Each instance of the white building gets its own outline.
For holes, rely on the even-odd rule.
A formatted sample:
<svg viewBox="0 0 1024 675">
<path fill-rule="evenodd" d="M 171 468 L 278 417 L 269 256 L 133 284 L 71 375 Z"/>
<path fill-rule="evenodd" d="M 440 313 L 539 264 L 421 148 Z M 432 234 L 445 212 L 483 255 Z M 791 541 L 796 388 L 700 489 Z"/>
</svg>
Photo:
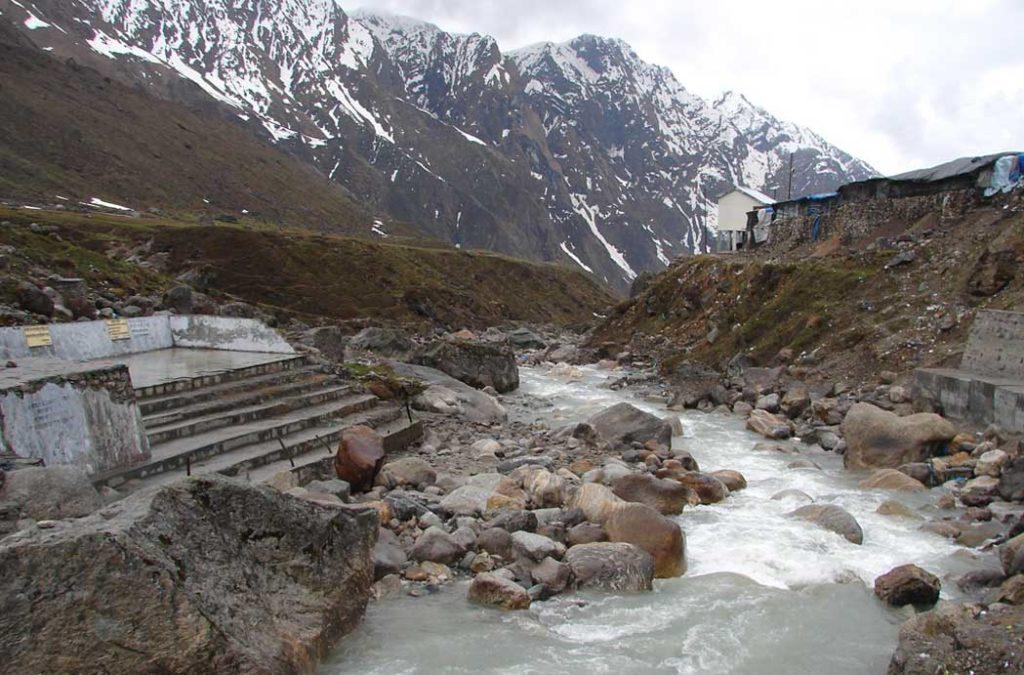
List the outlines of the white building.
<svg viewBox="0 0 1024 675">
<path fill-rule="evenodd" d="M 717 242 L 717 251 L 734 251 L 740 248 L 745 248 L 749 235 L 747 234 L 748 212 L 773 204 L 775 200 L 752 188 L 741 186 L 737 186 L 718 199 L 717 227 L 718 231 Z"/>
</svg>

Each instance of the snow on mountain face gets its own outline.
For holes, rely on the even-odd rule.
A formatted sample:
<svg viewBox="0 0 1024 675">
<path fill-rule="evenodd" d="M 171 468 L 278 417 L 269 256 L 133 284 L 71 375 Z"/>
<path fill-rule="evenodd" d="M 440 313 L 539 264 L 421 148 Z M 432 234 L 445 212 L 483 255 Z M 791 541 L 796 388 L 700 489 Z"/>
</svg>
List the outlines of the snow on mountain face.
<svg viewBox="0 0 1024 675">
<path fill-rule="evenodd" d="M 688 92 L 668 69 L 643 62 L 623 41 L 584 35 L 564 44 L 546 43 L 504 53 L 489 36 L 450 34 L 431 24 L 409 18 L 342 10 L 335 0 L 0 0 L 4 18 L 20 17 L 31 40 L 61 56 L 73 56 L 170 97 L 181 96 L 181 87 L 165 84 L 169 74 L 189 80 L 243 120 L 258 123 L 274 141 L 317 164 L 324 173 L 388 216 L 412 223 L 425 233 L 464 246 L 488 248 L 537 259 L 566 261 L 623 288 L 639 271 L 663 268 L 672 257 L 706 247 L 709 204 L 733 182 L 784 195 L 790 152 L 794 157 L 794 195 L 821 191 L 874 174 L 872 168 L 828 144 L 814 133 L 778 119 L 731 91 L 713 104 Z"/>
</svg>

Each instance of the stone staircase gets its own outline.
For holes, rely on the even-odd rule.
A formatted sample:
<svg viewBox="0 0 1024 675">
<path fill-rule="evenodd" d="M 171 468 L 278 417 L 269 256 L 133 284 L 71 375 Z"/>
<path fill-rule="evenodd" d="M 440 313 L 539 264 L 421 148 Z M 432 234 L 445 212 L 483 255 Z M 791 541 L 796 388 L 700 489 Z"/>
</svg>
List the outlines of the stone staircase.
<svg viewBox="0 0 1024 675">
<path fill-rule="evenodd" d="M 387 452 L 399 451 L 420 436 L 421 422 L 410 419 L 403 405 L 381 401 L 357 384 L 347 382 L 299 357 L 289 357 L 252 367 L 220 372 L 138 389 L 136 394 L 151 449 L 151 458 L 146 462 L 95 477 L 96 484 L 134 489 L 170 482 L 185 476 L 214 472 L 263 481 L 282 471 L 304 471 L 333 456 L 344 428 L 365 423 L 383 436 Z"/>
</svg>

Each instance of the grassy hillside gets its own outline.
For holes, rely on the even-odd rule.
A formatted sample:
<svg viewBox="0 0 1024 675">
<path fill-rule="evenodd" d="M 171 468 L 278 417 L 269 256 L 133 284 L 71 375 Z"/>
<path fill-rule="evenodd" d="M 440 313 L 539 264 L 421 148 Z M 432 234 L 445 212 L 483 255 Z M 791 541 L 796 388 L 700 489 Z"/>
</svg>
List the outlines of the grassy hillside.
<svg viewBox="0 0 1024 675">
<path fill-rule="evenodd" d="M 772 251 L 681 259 L 659 276 L 634 300 L 622 303 L 598 329 L 591 342 L 610 355 L 626 347 L 656 356 L 664 372 L 672 372 L 681 362 L 694 361 L 721 368 L 736 354 L 744 354 L 761 364 L 775 364 L 780 351 L 788 348 L 798 361 L 802 353 L 828 377 L 860 379 L 885 368 L 902 372 L 922 365 L 957 364 L 975 312 L 980 308 L 1024 310 L 1024 274 L 1020 273 L 1024 250 L 1024 197 L 1015 194 L 998 203 L 972 208 L 960 216 L 943 220 L 935 213 L 909 224 L 889 222 L 859 239 L 840 244 L 839 240 L 782 255 Z M 897 249 L 876 244 L 878 236 L 903 237 L 908 260 L 893 265 Z"/>
<path fill-rule="evenodd" d="M 380 242 L 294 230 L 257 229 L 240 224 L 198 225 L 150 216 L 134 218 L 116 215 L 0 208 L 0 244 L 14 247 L 1 300 L 11 301 L 13 278 L 32 275 L 33 266 L 68 276 L 82 276 L 92 288 L 120 297 L 161 291 L 178 283 L 173 279 L 184 272 L 198 272 L 214 297 L 239 299 L 259 306 L 281 318 L 295 317 L 312 322 L 372 317 L 408 322 L 430 322 L 452 327 L 480 327 L 508 321 L 548 322 L 566 325 L 583 324 L 615 302 L 615 298 L 592 279 L 569 267 L 522 261 L 490 253 Z"/>
<path fill-rule="evenodd" d="M 244 214 L 270 224 L 301 227 L 345 234 L 370 233 L 372 214 L 341 187 L 305 163 L 264 142 L 224 110 L 210 103 L 191 108 L 153 97 L 140 90 L 126 87 L 85 67 L 55 59 L 27 45 L 6 21 L 0 21 L 0 197 L 32 203 L 54 204 L 60 194 L 72 203 L 97 197 L 144 211 L 154 207 L 189 217 Z M 398 226 L 388 223 L 388 232 L 398 232 Z"/>
</svg>

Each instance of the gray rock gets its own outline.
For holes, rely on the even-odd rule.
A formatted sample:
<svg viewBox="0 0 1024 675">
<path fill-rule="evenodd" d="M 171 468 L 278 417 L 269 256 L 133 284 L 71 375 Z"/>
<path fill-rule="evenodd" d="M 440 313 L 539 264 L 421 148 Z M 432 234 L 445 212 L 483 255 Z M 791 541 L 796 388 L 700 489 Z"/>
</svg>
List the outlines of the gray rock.
<svg viewBox="0 0 1024 675">
<path fill-rule="evenodd" d="M 573 546 L 566 552 L 564 560 L 571 570 L 573 577 L 573 587 L 581 589 L 597 589 L 613 591 L 638 591 L 651 590 L 654 576 L 654 559 L 643 549 L 627 543 L 598 542 Z"/>
<path fill-rule="evenodd" d="M 411 486 L 421 489 L 436 483 L 437 473 L 424 459 L 417 457 L 406 457 L 384 464 L 376 479 L 376 484 L 381 485 L 390 489 L 400 486 Z"/>
<path fill-rule="evenodd" d="M 191 288 L 187 286 L 177 286 L 167 291 L 163 298 L 162 304 L 164 308 L 172 310 L 179 314 L 191 314 L 194 310 L 194 301 L 193 292 Z"/>
<path fill-rule="evenodd" d="M 394 328 L 380 327 L 368 327 L 359 332 L 349 340 L 347 347 L 351 350 L 370 352 L 384 357 L 402 359 L 408 356 L 413 350 L 415 346 L 408 336 L 402 331 Z"/>
<path fill-rule="evenodd" d="M 466 340 L 446 339 L 439 340 L 418 354 L 415 359 L 416 363 L 437 369 L 462 382 L 476 388 L 492 387 L 499 393 L 511 392 L 519 386 L 519 374 L 514 353 L 509 349 L 500 345 Z"/>
<path fill-rule="evenodd" d="M 535 333 L 524 327 L 519 327 L 507 333 L 507 338 L 509 343 L 520 349 L 541 349 L 545 348 L 546 344 L 543 339 Z"/>
<path fill-rule="evenodd" d="M 511 534 L 513 555 L 522 560 L 527 560 L 535 562 L 539 562 L 548 557 L 559 559 L 565 554 L 565 546 L 545 536 L 520 530 Z"/>
<path fill-rule="evenodd" d="M 672 431 L 672 424 L 626 403 L 619 403 L 600 412 L 588 419 L 587 423 L 595 432 L 598 442 L 610 451 L 619 452 L 629 449 L 634 442 L 643 443 L 652 440 L 667 447 L 671 445 Z"/>
<path fill-rule="evenodd" d="M 476 540 L 476 547 L 480 550 L 501 558 L 506 561 L 511 560 L 512 552 L 512 538 L 509 532 L 501 528 L 495 527 L 491 527 L 480 532 Z"/>
<path fill-rule="evenodd" d="M 560 593 L 569 585 L 572 575 L 570 566 L 551 557 L 547 557 L 539 563 L 531 568 L 530 573 L 534 583 L 542 584 L 553 593 Z"/>
<path fill-rule="evenodd" d="M 466 547 L 442 529 L 437 527 L 430 527 L 419 536 L 410 551 L 410 558 L 419 561 L 429 561 L 448 565 L 456 563 L 466 552 Z"/>
<path fill-rule="evenodd" d="M 805 520 L 842 536 L 852 543 L 860 545 L 863 541 L 863 533 L 859 524 L 853 516 L 839 506 L 832 504 L 811 504 L 800 508 L 790 513 L 791 516 Z"/>
<path fill-rule="evenodd" d="M 49 317 L 53 315 L 55 306 L 54 302 L 48 295 L 35 285 L 28 282 L 20 282 L 17 286 L 16 291 L 17 299 L 20 307 L 29 312 Z"/>
<path fill-rule="evenodd" d="M 104 505 L 102 498 L 93 486 L 84 469 L 70 465 L 54 465 L 47 467 L 28 467 L 8 472 L 0 492 L 0 501 L 17 504 L 22 516 L 36 520 L 86 517 Z"/>
<path fill-rule="evenodd" d="M 408 563 L 408 558 L 402 549 L 396 544 L 382 541 L 378 541 L 373 550 L 374 580 L 380 580 L 386 576 L 399 573 Z"/>
<path fill-rule="evenodd" d="M 372 549 L 376 540 L 377 516 L 373 509 L 321 505 L 290 497 L 271 488 L 211 474 L 140 492 L 74 524 L 17 533 L 0 541 L 0 596 L 3 606 L 0 633 L 4 646 L 4 669 L 13 672 L 304 672 L 359 621 L 365 609 L 373 581 Z"/>
<path fill-rule="evenodd" d="M 308 491 L 334 495 L 343 501 L 348 502 L 351 497 L 351 488 L 348 482 L 336 478 L 327 480 L 316 480 L 308 483 L 305 487 Z"/>
</svg>

